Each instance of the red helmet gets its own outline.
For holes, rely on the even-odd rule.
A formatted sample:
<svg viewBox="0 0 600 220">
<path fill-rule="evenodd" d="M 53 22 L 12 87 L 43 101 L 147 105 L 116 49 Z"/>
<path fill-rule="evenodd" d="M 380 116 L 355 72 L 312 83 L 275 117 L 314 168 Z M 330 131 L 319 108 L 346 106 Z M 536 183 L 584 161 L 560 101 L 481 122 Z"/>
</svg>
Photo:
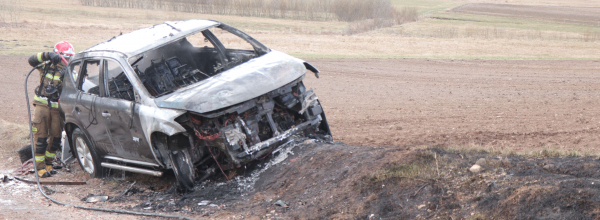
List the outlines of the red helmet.
<svg viewBox="0 0 600 220">
<path fill-rule="evenodd" d="M 66 41 L 60 41 L 62 42 L 58 42 L 54 47 L 54 52 L 58 53 L 68 60 L 69 59 L 75 54 L 74 49 L 72 45 Z"/>
</svg>

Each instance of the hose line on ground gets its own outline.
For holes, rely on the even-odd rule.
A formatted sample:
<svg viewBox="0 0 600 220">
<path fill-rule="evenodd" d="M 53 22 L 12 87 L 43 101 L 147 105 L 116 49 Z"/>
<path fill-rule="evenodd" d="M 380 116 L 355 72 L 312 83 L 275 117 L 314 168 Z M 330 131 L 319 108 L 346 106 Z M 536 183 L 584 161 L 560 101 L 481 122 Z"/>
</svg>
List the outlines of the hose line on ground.
<svg viewBox="0 0 600 220">
<path fill-rule="evenodd" d="M 174 218 L 191 220 L 191 218 L 183 216 L 167 215 L 163 215 L 159 214 L 138 212 L 132 211 L 112 209 L 108 209 L 88 207 L 70 204 L 57 201 L 53 199 L 47 195 L 45 193 L 42 189 L 39 178 L 37 172 L 33 175 L 36 177 L 36 181 L 38 188 L 39 192 L 45 197 L 55 203 L 60 205 L 73 207 L 81 209 L 106 212 L 126 214 L 158 217 L 169 218 Z M 34 148 L 32 126 L 31 112 L 28 94 L 27 82 L 30 75 L 34 70 L 44 65 L 49 64 L 47 60 L 46 62 L 40 64 L 32 69 L 27 75 L 25 81 L 25 92 L 29 123 L 30 139 L 32 157 L 35 158 L 35 153 Z M 34 170 L 36 166 L 36 161 L 34 158 L 33 162 Z"/>
</svg>

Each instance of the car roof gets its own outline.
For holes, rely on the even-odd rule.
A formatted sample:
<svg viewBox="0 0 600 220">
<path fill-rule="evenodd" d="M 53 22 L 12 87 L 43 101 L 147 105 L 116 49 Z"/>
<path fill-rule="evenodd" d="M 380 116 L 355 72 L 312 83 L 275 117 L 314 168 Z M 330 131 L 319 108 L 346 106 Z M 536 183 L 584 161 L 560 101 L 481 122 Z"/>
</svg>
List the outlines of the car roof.
<svg viewBox="0 0 600 220">
<path fill-rule="evenodd" d="M 184 37 L 218 25 L 221 23 L 213 20 L 196 19 L 180 21 L 169 21 L 162 24 L 158 24 L 151 27 L 141 29 L 128 33 L 116 36 L 109 40 L 91 47 L 81 52 L 111 51 L 123 53 L 129 57 L 145 52 L 149 50 L 169 43 L 180 39 Z"/>
</svg>

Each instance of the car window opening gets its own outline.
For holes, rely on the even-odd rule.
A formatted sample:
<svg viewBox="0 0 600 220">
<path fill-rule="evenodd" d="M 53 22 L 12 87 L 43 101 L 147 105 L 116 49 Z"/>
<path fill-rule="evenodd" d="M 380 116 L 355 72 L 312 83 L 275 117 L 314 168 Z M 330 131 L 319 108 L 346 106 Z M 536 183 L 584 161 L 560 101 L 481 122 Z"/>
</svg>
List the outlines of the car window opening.
<svg viewBox="0 0 600 220">
<path fill-rule="evenodd" d="M 113 98 L 122 99 L 130 101 L 134 101 L 135 97 L 134 94 L 134 90 L 132 85 L 128 79 L 120 65 L 116 62 L 111 60 L 106 60 L 104 69 L 108 72 L 107 73 L 106 77 L 108 80 L 107 86 L 108 84 L 109 97 Z"/>
<path fill-rule="evenodd" d="M 100 67 L 100 60 L 87 60 L 85 63 L 85 67 L 81 81 L 81 85 L 80 89 L 83 91 L 91 94 L 100 95 L 99 79 Z"/>
</svg>

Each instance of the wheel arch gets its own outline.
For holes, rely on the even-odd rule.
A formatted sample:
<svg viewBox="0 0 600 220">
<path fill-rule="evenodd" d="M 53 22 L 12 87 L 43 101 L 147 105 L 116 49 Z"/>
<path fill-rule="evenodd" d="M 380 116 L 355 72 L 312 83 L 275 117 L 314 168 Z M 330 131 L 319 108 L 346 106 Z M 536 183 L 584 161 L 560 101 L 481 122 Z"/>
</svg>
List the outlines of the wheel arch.
<svg viewBox="0 0 600 220">
<path fill-rule="evenodd" d="M 170 135 L 164 132 L 156 131 L 150 135 L 150 143 L 152 150 L 160 161 L 165 165 L 167 169 L 172 169 L 169 157 L 169 152 L 172 151 L 181 149 L 190 148 L 192 144 L 188 141 L 189 139 L 185 132 L 181 132 Z"/>
</svg>

